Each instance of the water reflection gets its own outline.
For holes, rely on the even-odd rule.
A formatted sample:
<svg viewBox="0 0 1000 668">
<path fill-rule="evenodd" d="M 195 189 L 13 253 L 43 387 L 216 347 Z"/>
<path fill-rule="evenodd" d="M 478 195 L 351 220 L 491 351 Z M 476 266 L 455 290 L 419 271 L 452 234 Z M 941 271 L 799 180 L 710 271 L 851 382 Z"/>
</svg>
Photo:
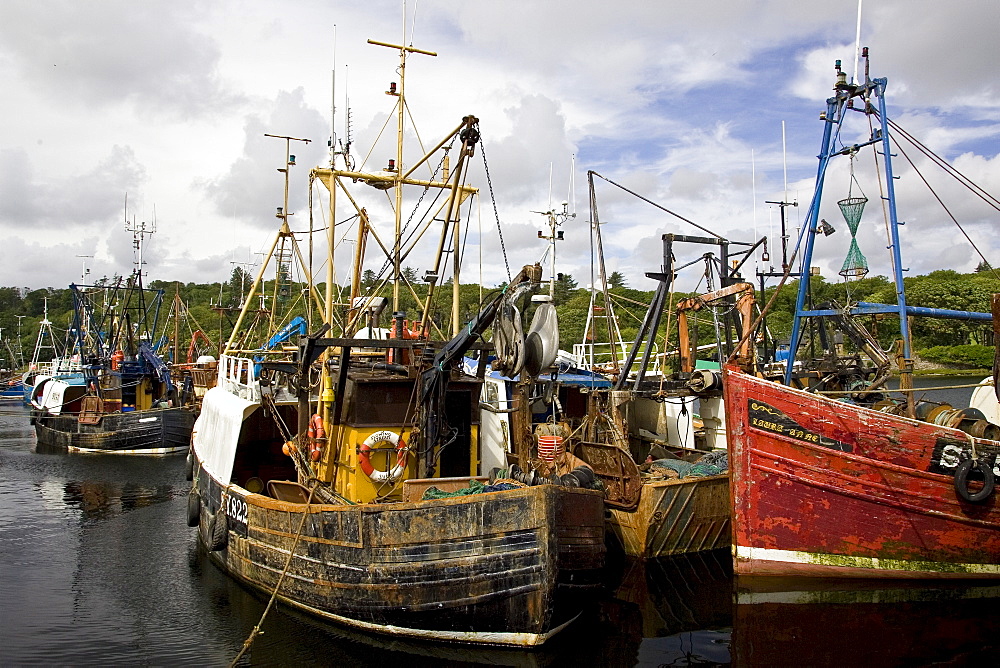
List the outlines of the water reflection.
<svg viewBox="0 0 1000 668">
<path fill-rule="evenodd" d="M 986 581 L 951 584 L 938 581 L 905 582 L 761 578 L 740 578 L 737 583 L 733 659 L 739 665 L 930 665 L 938 663 L 961 665 L 976 662 L 993 663 L 1000 652 L 1000 586 Z"/>
<path fill-rule="evenodd" d="M 732 603 L 733 597 L 731 560 L 727 551 L 722 550 L 641 562 L 627 559 L 622 566 L 624 575 L 613 593 L 601 605 L 601 616 L 606 638 L 618 646 L 617 659 L 612 665 L 666 666 L 705 665 L 728 665 L 730 661 L 730 639 L 732 628 Z"/>
<path fill-rule="evenodd" d="M 775 666 L 978 664 L 993 665 L 1000 652 L 1000 582 L 954 584 L 896 584 L 832 581 L 806 583 L 781 579 L 733 580 L 728 550 L 644 563 L 625 560 L 610 563 L 608 589 L 583 617 L 541 649 L 524 651 L 457 646 L 396 639 L 330 625 L 279 605 L 272 609 L 244 665 L 454 666 L 679 666 L 702 665 Z M 125 457 L 73 454 L 38 449 L 26 416 L 0 416 L 0 598 L 6 605 L 0 632 L 0 665 L 226 665 L 235 657 L 265 608 L 266 599 L 245 589 L 212 565 L 184 521 L 188 483 L 184 478 L 184 457 Z"/>
<path fill-rule="evenodd" d="M 35 460 L 37 467 L 53 475 L 43 475 L 36 485 L 44 503 L 50 508 L 77 510 L 84 521 L 105 519 L 167 501 L 187 494 L 190 485 L 183 477 L 184 458 L 180 456 L 123 456 L 73 453 L 39 443 L 34 445 L 35 454 L 42 456 Z M 53 486 L 61 487 L 61 494 L 54 491 Z"/>
</svg>

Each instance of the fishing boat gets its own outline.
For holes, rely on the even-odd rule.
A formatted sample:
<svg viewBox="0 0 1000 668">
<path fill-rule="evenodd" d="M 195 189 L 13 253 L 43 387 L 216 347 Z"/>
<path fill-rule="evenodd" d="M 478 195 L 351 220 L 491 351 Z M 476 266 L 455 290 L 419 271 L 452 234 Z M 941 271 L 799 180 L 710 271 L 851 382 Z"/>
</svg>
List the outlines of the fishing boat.
<svg viewBox="0 0 1000 668">
<path fill-rule="evenodd" d="M 5 368 L 0 368 L 0 405 L 20 404 L 23 400 L 23 384 L 21 377 L 25 366 L 21 352 L 20 339 L 17 340 L 16 349 L 12 346 L 10 337 L 3 339 L 2 334 L 2 328 L 0 328 L 0 341 L 7 354 L 6 360 L 0 359 L 0 363 L 6 361 Z"/>
<path fill-rule="evenodd" d="M 643 559 L 728 548 L 731 543 L 729 484 L 726 460 L 726 429 L 718 361 L 697 360 L 698 336 L 689 334 L 688 326 L 698 312 L 712 314 L 716 342 L 702 348 L 714 350 L 717 360 L 735 351 L 743 359 L 751 349 L 745 340 L 738 351 L 733 344 L 749 326 L 754 305 L 752 287 L 741 279 L 738 272 L 757 245 L 732 242 L 703 228 L 711 237 L 669 234 L 662 235 L 662 265 L 646 276 L 657 281 L 657 288 L 632 342 L 622 342 L 605 276 L 600 223 L 594 195 L 594 177 L 619 185 L 590 171 L 593 264 L 598 297 L 592 297 L 584 343 L 574 347 L 575 359 L 604 373 L 605 384 L 556 373 L 551 379 L 559 388 L 533 394 L 558 397 L 552 410 L 565 425 L 567 449 L 592 467 L 605 488 L 609 534 L 627 555 Z M 717 252 L 699 254 L 697 263 L 704 261 L 707 286 L 721 285 L 720 289 L 676 301 L 676 309 L 667 313 L 667 303 L 675 304 L 676 272 L 688 265 L 675 261 L 675 254 L 692 244 Z M 677 350 L 656 351 L 663 339 L 664 314 L 668 322 L 676 316 Z M 603 346 L 593 343 L 604 329 L 611 343 Z M 615 351 L 600 359 L 597 350 Z"/>
<path fill-rule="evenodd" d="M 0 405 L 19 405 L 23 403 L 23 394 L 24 396 L 23 383 L 18 379 L 11 378 L 0 381 Z"/>
<path fill-rule="evenodd" d="M 786 575 L 876 578 L 1000 578 L 1000 512 L 994 486 L 1000 443 L 982 436 L 995 433 L 981 412 L 945 411 L 938 405 L 913 401 L 909 317 L 918 316 L 989 320 L 991 315 L 912 307 L 906 301 L 892 163 L 897 126 L 886 115 L 887 80 L 869 78 L 867 47 L 863 82 L 848 82 L 837 61 L 837 82 L 822 119 L 824 130 L 816 188 L 803 226 L 802 267 L 810 267 L 815 242 L 828 222 L 820 217 L 820 205 L 827 169 L 833 160 L 872 150 L 878 154 L 897 298 L 897 304 L 860 303 L 846 307 L 809 304 L 810 271 L 801 274 L 788 358 L 777 378 L 760 369 L 727 365 L 723 381 L 730 449 L 734 570 L 739 576 Z M 898 318 L 901 401 L 892 401 L 884 389 L 890 358 L 858 321 L 864 314 L 889 314 Z M 854 238 L 864 202 L 850 191 L 838 204 L 852 232 L 852 243 L 842 271 L 846 279 L 868 268 Z M 841 135 L 848 116 L 861 114 L 873 127 L 868 138 L 850 146 Z M 827 334 L 814 345 L 824 351 L 810 358 L 802 344 L 808 321 L 822 334 L 827 323 L 835 323 L 844 344 Z M 848 344 L 857 348 L 852 354 L 837 353 Z"/>
<path fill-rule="evenodd" d="M 378 326 L 387 297 L 363 292 L 355 279 L 343 319 L 337 319 L 333 292 L 321 296 L 305 263 L 301 261 L 308 301 L 297 320 L 271 311 L 276 333 L 258 348 L 242 342 L 245 307 L 219 361 L 218 384 L 205 393 L 192 441 L 188 519 L 216 565 L 240 581 L 289 606 L 362 632 L 473 644 L 530 646 L 542 644 L 574 620 L 599 590 L 604 559 L 603 493 L 587 487 L 595 479 L 587 467 L 570 471 L 565 480 L 532 480 L 536 485 L 490 474 L 479 437 L 479 403 L 484 371 L 472 376 L 462 371 L 466 354 L 481 359 L 493 347 L 480 340 L 490 327 L 512 334 L 508 363 L 517 366 L 525 343 L 517 313 L 540 279 L 540 267 L 527 265 L 465 325 L 452 313 L 452 335 L 433 341 L 430 289 L 419 321 L 412 324 L 399 309 L 405 251 L 403 187 L 440 191 L 447 200 L 435 217 L 444 221 L 436 266 L 427 273 L 431 289 L 439 277 L 447 243 L 458 238 L 460 203 L 477 191 L 464 183 L 468 163 L 481 139 L 477 118 L 468 116 L 429 153 L 411 165 L 404 162 L 400 129 L 396 157 L 385 171 L 364 171 L 347 151 L 332 154 L 330 167 L 312 169 L 311 182 L 320 181 L 330 193 L 329 220 L 337 220 L 336 200 L 351 202 L 360 224 L 358 253 L 375 228 L 352 185 L 371 186 L 375 195 L 395 194 L 392 238 L 381 242 L 393 285 L 393 318 L 389 329 Z M 408 55 L 434 52 L 372 41 L 400 52 L 400 81 L 390 87 L 400 128 L 408 116 L 403 75 Z M 287 225 L 288 204 L 278 212 L 283 221 L 268 258 L 287 243 L 289 258 L 301 257 L 295 237 Z M 443 152 L 458 159 L 449 177 L 447 157 L 428 178 L 417 179 L 412 172 Z M 327 286 L 333 285 L 333 227 L 327 233 Z M 452 281 L 459 286 L 460 246 L 455 244 Z M 354 278 L 361 276 L 361 254 L 355 257 Z M 286 150 L 285 176 L 295 160 Z M 267 259 L 250 293 L 261 285 Z M 343 334 L 326 336 L 335 325 Z"/>
<path fill-rule="evenodd" d="M 145 289 L 142 284 L 141 250 L 136 270 L 128 277 L 121 276 L 99 285 L 70 285 L 74 300 L 74 320 L 70 331 L 71 339 L 64 355 L 57 357 L 35 376 L 30 396 L 31 418 L 39 444 L 76 452 L 154 455 L 183 452 L 189 448 L 191 432 L 196 416 L 192 407 L 184 404 L 168 368 L 151 343 L 162 299 L 162 290 Z M 135 229 L 137 249 L 141 249 L 142 236 L 149 233 L 144 224 Z"/>
<path fill-rule="evenodd" d="M 56 334 L 48 315 L 48 299 L 44 298 L 43 317 L 40 322 L 32 357 L 27 369 L 21 376 L 21 384 L 23 395 L 23 404 L 29 407 L 36 382 L 40 377 L 44 380 L 51 379 L 61 380 L 70 384 L 79 385 L 85 384 L 79 359 L 65 353 L 60 346 L 64 343 Z"/>
</svg>

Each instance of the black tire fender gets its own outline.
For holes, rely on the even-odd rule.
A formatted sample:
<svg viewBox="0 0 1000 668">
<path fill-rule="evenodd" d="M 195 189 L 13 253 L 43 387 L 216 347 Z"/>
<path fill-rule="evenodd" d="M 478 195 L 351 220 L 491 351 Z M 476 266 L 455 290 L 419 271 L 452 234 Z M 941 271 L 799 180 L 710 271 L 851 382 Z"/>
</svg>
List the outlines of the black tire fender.
<svg viewBox="0 0 1000 668">
<path fill-rule="evenodd" d="M 228 543 L 228 519 L 225 513 L 220 509 L 213 517 L 208 528 L 208 546 L 211 551 L 218 551 L 226 548 Z"/>
<path fill-rule="evenodd" d="M 201 501 L 200 496 L 196 490 L 192 489 L 189 493 L 187 503 L 187 525 L 190 527 L 194 527 L 198 526 L 200 522 L 201 506 Z"/>
<path fill-rule="evenodd" d="M 991 496 L 995 488 L 995 478 L 991 464 L 979 459 L 967 459 L 962 461 L 956 469 L 954 476 L 954 482 L 956 493 L 964 500 L 974 503 L 982 503 Z M 969 474 L 974 470 L 978 471 L 982 477 L 983 487 L 975 493 L 969 491 L 968 484 Z"/>
</svg>

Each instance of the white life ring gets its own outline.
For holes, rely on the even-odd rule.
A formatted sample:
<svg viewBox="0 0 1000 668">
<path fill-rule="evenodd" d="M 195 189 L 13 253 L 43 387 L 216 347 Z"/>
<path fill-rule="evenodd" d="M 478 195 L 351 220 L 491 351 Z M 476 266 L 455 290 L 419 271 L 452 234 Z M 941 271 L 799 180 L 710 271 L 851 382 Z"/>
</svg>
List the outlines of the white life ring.
<svg viewBox="0 0 1000 668">
<path fill-rule="evenodd" d="M 405 441 L 397 434 L 388 430 L 381 430 L 370 435 L 361 445 L 358 452 L 360 468 L 373 482 L 393 482 L 402 476 L 406 466 L 409 449 Z M 397 454 L 396 465 L 390 470 L 375 469 L 370 460 L 370 453 L 381 443 L 391 443 L 394 447 Z"/>
</svg>

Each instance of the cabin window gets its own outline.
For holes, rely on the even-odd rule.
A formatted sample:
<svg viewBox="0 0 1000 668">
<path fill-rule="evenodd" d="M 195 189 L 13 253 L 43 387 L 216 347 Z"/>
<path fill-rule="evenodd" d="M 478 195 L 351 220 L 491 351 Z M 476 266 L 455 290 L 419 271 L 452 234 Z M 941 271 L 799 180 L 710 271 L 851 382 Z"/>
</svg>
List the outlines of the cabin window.
<svg viewBox="0 0 1000 668">
<path fill-rule="evenodd" d="M 398 425 L 407 423 L 414 413 L 417 399 L 413 395 L 415 385 L 411 382 L 396 383 L 388 382 L 356 383 L 353 389 L 352 406 L 348 422 L 355 425 Z"/>
</svg>

